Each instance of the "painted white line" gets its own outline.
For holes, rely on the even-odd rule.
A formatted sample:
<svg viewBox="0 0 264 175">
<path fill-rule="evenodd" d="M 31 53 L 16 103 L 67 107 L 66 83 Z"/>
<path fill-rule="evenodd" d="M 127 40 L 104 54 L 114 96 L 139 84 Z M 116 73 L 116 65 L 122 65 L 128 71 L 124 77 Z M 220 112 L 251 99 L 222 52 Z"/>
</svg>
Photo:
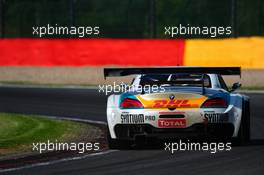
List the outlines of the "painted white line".
<svg viewBox="0 0 264 175">
<path fill-rule="evenodd" d="M 108 151 L 94 153 L 85 155 L 83 156 L 74 157 L 70 158 L 66 158 L 52 161 L 40 163 L 33 164 L 31 165 L 27 165 L 22 167 L 6 169 L 1 170 L 0 168 L 0 173 L 14 171 L 25 169 L 37 167 L 41 166 L 45 166 L 55 164 L 64 162 L 68 161 L 72 161 L 84 159 L 90 157 L 102 155 L 107 154 L 118 151 L 116 150 L 106 150 Z"/>
<path fill-rule="evenodd" d="M 40 116 L 43 117 L 53 119 L 58 119 L 67 120 L 80 122 L 91 123 L 105 125 L 107 125 L 107 123 L 103 121 L 99 121 L 86 119 L 77 118 L 63 117 L 51 116 L 47 116 L 43 115 L 45 116 Z"/>
</svg>

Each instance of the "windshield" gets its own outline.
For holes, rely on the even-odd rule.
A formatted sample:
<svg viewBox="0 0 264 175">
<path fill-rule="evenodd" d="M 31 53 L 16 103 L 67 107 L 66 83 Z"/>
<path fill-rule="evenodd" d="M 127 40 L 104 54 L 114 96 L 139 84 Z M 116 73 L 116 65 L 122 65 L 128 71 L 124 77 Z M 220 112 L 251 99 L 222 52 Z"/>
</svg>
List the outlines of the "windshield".
<svg viewBox="0 0 264 175">
<path fill-rule="evenodd" d="M 151 74 L 143 75 L 141 76 L 140 85 L 144 86 L 146 85 L 150 85 L 169 86 L 185 86 L 202 87 L 204 82 L 204 87 L 211 87 L 210 77 L 206 74 L 205 73 L 203 78 L 203 74 L 190 74 L 182 73 L 178 73 L 176 74 Z"/>
</svg>

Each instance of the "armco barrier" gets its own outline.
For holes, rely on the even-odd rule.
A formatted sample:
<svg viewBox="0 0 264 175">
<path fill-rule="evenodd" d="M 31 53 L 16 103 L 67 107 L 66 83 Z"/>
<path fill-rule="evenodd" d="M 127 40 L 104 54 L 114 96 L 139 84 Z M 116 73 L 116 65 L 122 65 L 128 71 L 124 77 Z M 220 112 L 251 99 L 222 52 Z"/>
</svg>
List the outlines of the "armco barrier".
<svg viewBox="0 0 264 175">
<path fill-rule="evenodd" d="M 184 40 L 161 40 L 113 39 L 2 39 L 0 42 L 0 66 L 93 66 L 116 65 L 158 66 L 158 65 L 165 66 L 183 65 L 184 44 Z"/>
<path fill-rule="evenodd" d="M 126 66 L 173 66 L 177 65 L 194 66 L 241 66 L 242 68 L 255 69 L 264 69 L 264 37 L 248 37 L 250 38 L 224 39 L 201 39 L 179 40 L 169 40 L 127 39 L 42 39 L 0 39 L 0 66 L 105 66 L 109 65 Z"/>
<path fill-rule="evenodd" d="M 250 37 L 248 38 L 226 39 L 200 39 L 186 40 L 185 48 L 184 65 L 189 66 L 241 66 L 242 68 L 255 69 L 264 69 L 264 37 Z"/>
</svg>

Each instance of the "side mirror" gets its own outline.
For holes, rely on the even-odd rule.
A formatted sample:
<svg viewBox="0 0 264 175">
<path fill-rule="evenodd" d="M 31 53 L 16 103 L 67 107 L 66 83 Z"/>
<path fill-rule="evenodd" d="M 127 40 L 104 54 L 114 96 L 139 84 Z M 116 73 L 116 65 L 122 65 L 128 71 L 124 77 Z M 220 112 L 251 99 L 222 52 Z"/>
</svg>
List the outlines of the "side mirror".
<svg viewBox="0 0 264 175">
<path fill-rule="evenodd" d="M 233 92 L 241 87 L 241 83 L 237 82 L 233 84 L 231 88 L 230 92 Z"/>
</svg>

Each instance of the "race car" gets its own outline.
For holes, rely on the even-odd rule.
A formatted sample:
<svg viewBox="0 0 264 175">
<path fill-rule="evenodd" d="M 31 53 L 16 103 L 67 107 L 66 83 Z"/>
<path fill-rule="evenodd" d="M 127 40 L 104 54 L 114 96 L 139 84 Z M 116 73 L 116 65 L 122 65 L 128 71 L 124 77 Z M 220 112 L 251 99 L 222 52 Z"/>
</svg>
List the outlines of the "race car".
<svg viewBox="0 0 264 175">
<path fill-rule="evenodd" d="M 241 78 L 241 71 L 240 67 L 150 67 L 146 68 L 104 68 L 104 77 L 136 75 L 132 82 L 124 88 L 124 84 L 121 85 L 123 91 L 109 96 L 107 102 L 108 143 L 110 148 L 114 149 L 128 146 L 140 140 L 141 141 L 148 138 L 166 139 L 179 138 L 205 138 L 234 139 L 238 140 L 240 144 L 246 144 L 250 138 L 250 120 L 249 97 L 235 92 L 241 85 L 239 82 L 233 84 L 232 88 L 228 88 L 222 76 L 223 75 L 239 75 Z"/>
</svg>

